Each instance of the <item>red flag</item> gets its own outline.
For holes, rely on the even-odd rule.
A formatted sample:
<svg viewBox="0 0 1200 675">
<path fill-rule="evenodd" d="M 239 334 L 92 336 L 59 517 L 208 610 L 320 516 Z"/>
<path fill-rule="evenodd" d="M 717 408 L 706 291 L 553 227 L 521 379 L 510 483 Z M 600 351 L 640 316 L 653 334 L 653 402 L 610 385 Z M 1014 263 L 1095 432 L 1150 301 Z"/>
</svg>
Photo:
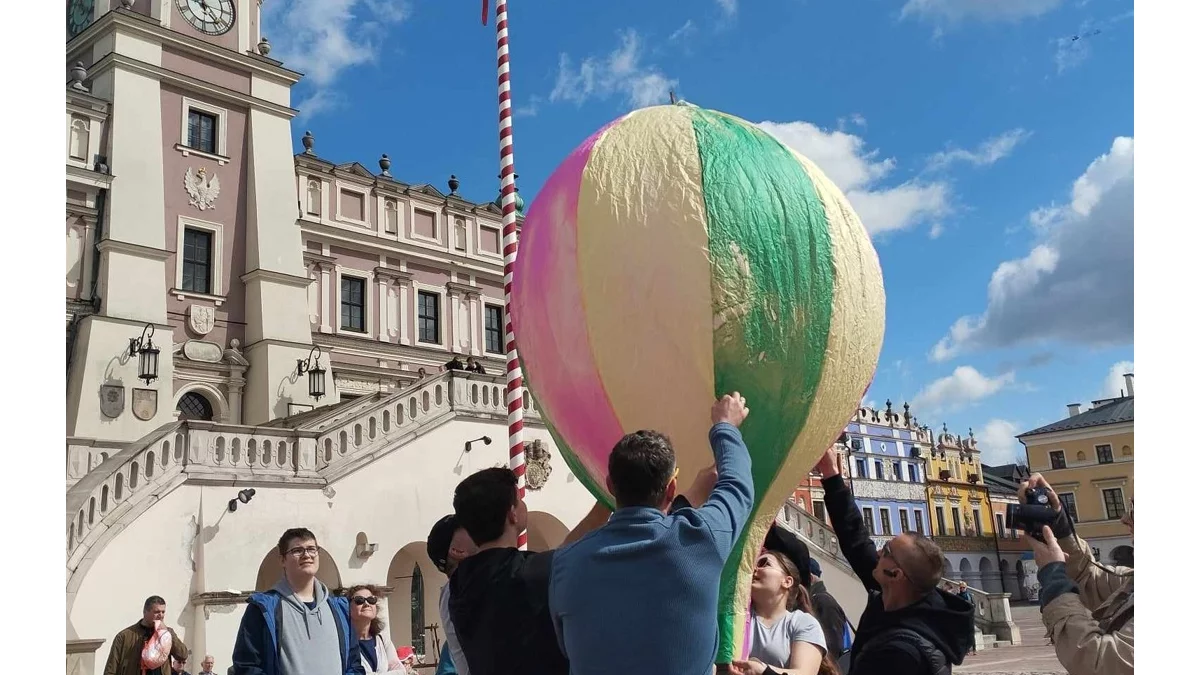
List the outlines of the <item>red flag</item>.
<svg viewBox="0 0 1200 675">
<path fill-rule="evenodd" d="M 482 0 L 482 14 L 481 18 L 482 20 L 482 24 L 486 26 L 487 24 L 489 4 L 489 0 Z"/>
</svg>

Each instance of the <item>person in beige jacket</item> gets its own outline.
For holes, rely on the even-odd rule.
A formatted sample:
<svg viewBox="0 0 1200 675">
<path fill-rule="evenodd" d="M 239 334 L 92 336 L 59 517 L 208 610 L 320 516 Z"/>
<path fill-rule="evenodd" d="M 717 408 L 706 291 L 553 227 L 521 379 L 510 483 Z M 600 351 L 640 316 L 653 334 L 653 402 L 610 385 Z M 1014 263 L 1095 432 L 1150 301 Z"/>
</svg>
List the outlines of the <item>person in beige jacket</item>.
<svg viewBox="0 0 1200 675">
<path fill-rule="evenodd" d="M 1096 561 L 1087 542 L 1077 536 L 1069 519 L 1062 509 L 1058 496 L 1040 474 L 1033 474 L 1021 487 L 1018 496 L 1023 503 L 1026 489 L 1040 486 L 1048 488 L 1051 504 L 1058 512 L 1054 525 L 1043 527 L 1042 537 L 1045 542 L 1026 536 L 1034 552 L 1041 589 L 1039 599 L 1044 623 L 1054 644 L 1058 659 L 1070 675 L 1134 675 L 1134 577 L 1132 568 L 1106 566 Z M 1130 510 L 1121 521 L 1133 532 L 1132 501 Z"/>
</svg>

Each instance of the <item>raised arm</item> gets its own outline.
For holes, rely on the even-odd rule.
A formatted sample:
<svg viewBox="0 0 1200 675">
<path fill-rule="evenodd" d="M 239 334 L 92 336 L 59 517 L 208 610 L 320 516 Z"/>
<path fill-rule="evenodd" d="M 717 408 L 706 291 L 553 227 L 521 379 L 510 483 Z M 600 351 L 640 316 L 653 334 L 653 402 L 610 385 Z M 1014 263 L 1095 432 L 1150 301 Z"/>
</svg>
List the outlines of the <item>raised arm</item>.
<svg viewBox="0 0 1200 675">
<path fill-rule="evenodd" d="M 705 520 L 713 534 L 722 557 L 727 557 L 746 523 L 753 505 L 754 492 L 749 453 L 738 427 L 749 414 L 745 399 L 735 392 L 720 399 L 714 404 L 712 411 L 713 426 L 710 431 L 709 438 L 717 470 L 717 479 L 707 500 L 697 511 L 701 518 Z"/>
<path fill-rule="evenodd" d="M 815 468 L 823 477 L 822 482 L 825 492 L 824 498 L 826 510 L 838 539 L 840 549 L 867 590 L 881 590 L 872 573 L 878 562 L 878 555 L 849 486 L 844 482 L 835 449 L 829 448 Z"/>
</svg>

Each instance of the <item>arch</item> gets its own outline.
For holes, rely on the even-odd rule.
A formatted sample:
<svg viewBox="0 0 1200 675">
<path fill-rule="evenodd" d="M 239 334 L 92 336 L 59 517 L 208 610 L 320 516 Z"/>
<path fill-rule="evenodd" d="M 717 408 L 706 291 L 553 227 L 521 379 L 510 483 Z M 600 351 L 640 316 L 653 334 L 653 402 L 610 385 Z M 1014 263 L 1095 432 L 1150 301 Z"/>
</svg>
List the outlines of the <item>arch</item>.
<svg viewBox="0 0 1200 675">
<path fill-rule="evenodd" d="M 230 422 L 230 409 L 228 401 L 218 388 L 210 384 L 197 382 L 185 385 L 175 392 L 174 407 L 177 411 L 183 397 L 190 393 L 194 393 L 204 397 L 212 410 L 212 421 L 221 422 Z"/>
<path fill-rule="evenodd" d="M 70 131 L 69 152 L 71 158 L 86 161 L 90 142 L 90 121 L 81 116 L 73 114 Z"/>
<path fill-rule="evenodd" d="M 981 574 L 984 574 L 992 572 L 993 565 L 991 559 L 985 557 L 980 560 L 978 567 Z"/>
<path fill-rule="evenodd" d="M 322 187 L 320 182 L 316 180 L 309 180 L 307 186 L 307 213 L 320 216 L 322 213 Z"/>
<path fill-rule="evenodd" d="M 437 624 L 439 637 L 444 639 L 445 631 L 441 626 L 439 606 L 440 591 L 446 580 L 444 575 L 434 567 L 428 556 L 425 541 L 414 541 L 404 546 L 393 557 L 389 565 L 386 583 L 391 589 L 388 595 L 388 627 L 393 642 L 397 647 L 409 645 L 419 654 L 424 654 L 424 647 L 430 646 L 428 626 Z"/>
<path fill-rule="evenodd" d="M 962 574 L 967 574 L 973 572 L 972 567 L 969 558 L 963 557 L 960 561 L 958 567 L 958 571 Z"/>
<path fill-rule="evenodd" d="M 956 579 L 957 577 L 956 570 L 947 557 L 943 557 L 943 577 L 949 579 Z"/>
<path fill-rule="evenodd" d="M 527 528 L 528 534 L 528 550 L 535 552 L 547 551 L 558 547 L 565 539 L 570 530 L 559 519 L 549 513 L 537 511 L 529 511 L 528 516 Z"/>
<path fill-rule="evenodd" d="M 272 547 L 265 555 L 259 567 L 254 588 L 258 591 L 265 591 L 270 589 L 278 583 L 282 576 L 281 557 L 276 546 Z M 331 593 L 342 586 L 339 570 L 333 558 L 325 548 L 319 546 L 317 579 L 325 585 Z"/>
</svg>

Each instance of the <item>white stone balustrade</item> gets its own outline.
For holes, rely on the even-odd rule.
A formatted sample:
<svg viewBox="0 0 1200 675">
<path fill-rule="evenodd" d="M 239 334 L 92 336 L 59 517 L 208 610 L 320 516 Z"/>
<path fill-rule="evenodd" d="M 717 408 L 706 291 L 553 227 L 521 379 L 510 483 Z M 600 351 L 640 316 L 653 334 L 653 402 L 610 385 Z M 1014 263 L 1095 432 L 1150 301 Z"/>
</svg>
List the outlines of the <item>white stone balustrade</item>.
<svg viewBox="0 0 1200 675">
<path fill-rule="evenodd" d="M 1021 644 L 1020 630 L 1012 618 L 1010 599 L 1011 593 L 989 593 L 977 588 L 968 586 L 975 610 L 976 639 L 978 643 L 982 634 L 993 635 L 997 641 L 1006 641 L 1015 647 Z M 941 582 L 958 587 L 959 582 L 943 578 Z"/>
</svg>

